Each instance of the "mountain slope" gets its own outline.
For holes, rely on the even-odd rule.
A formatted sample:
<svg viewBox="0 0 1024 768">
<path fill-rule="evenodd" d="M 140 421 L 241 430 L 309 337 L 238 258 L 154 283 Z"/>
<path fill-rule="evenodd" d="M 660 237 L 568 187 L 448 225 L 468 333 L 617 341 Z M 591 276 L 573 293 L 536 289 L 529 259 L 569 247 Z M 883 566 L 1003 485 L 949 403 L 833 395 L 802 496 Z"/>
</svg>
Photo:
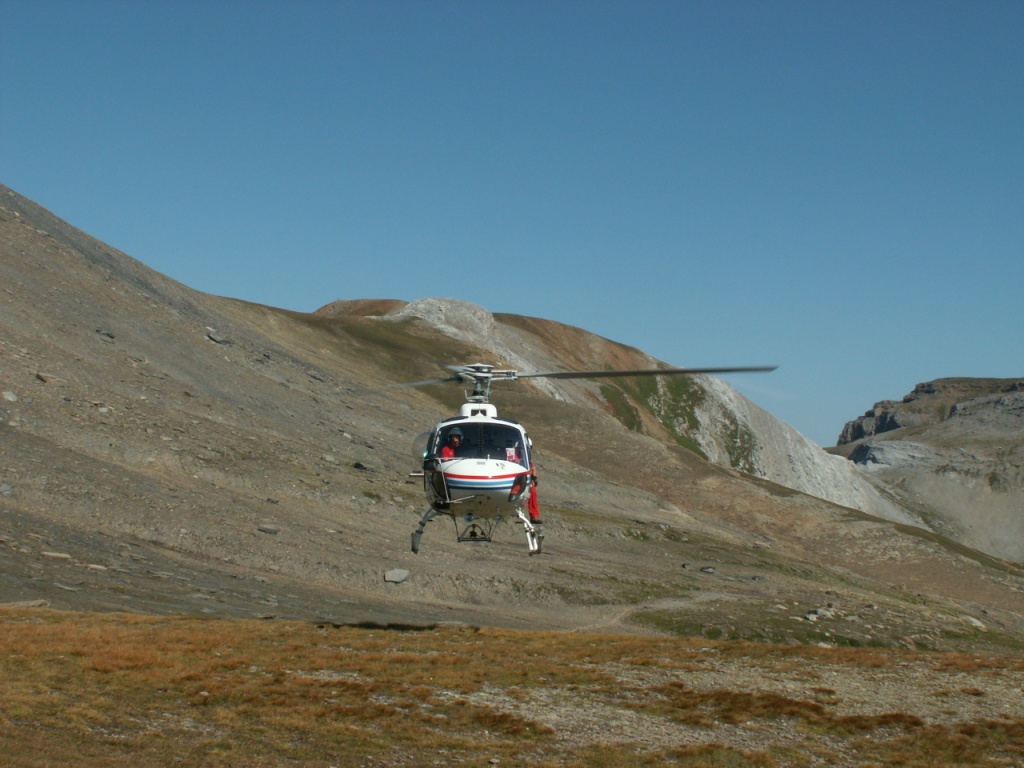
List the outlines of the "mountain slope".
<svg viewBox="0 0 1024 768">
<path fill-rule="evenodd" d="M 350 303 L 344 311 L 301 314 L 195 292 L 97 241 L 8 189 L 0 188 L 0 562 L 2 602 L 44 601 L 57 608 L 313 618 L 334 622 L 422 623 L 454 620 L 507 626 L 744 636 L 799 642 L 917 643 L 937 647 L 976 647 L 1024 638 L 1020 570 L 916 529 L 898 526 L 707 461 L 677 439 L 657 409 L 640 390 L 585 382 L 545 387 L 522 381 L 500 393 L 501 410 L 529 425 L 542 473 L 541 502 L 548 529 L 544 556 L 528 559 L 521 531 L 508 524 L 491 546 L 460 545 L 441 521 L 428 527 L 420 556 L 409 553 L 409 536 L 424 508 L 409 449 L 416 434 L 454 411 L 462 397 L 457 388 L 393 389 L 390 384 L 436 377 L 446 364 L 493 357 L 492 339 L 473 334 L 491 323 L 511 362 L 614 366 L 646 359 L 643 353 L 556 323 L 469 310 L 470 322 L 439 328 L 390 301 Z M 827 602 L 840 607 L 830 628 L 799 617 Z M 410 571 L 402 583 L 386 581 L 383 574 L 396 568 Z"/>
</svg>

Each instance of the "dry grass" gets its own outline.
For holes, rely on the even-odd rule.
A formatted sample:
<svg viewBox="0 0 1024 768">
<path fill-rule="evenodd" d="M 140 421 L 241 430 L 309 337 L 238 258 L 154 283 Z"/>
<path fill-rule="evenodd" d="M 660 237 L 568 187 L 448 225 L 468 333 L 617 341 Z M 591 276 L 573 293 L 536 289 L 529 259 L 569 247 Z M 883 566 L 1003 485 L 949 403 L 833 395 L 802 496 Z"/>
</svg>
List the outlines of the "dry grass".
<svg viewBox="0 0 1024 768">
<path fill-rule="evenodd" d="M 806 689 L 806 697 L 733 687 L 727 673 L 714 689 L 693 689 L 680 680 L 690 671 L 710 665 L 771 664 L 777 674 L 826 664 L 888 671 L 895 663 L 924 665 L 939 674 L 979 674 L 978 692 L 984 694 L 984 675 L 1020 675 L 1020 658 L 955 654 L 905 654 L 857 649 L 823 649 L 633 637 L 539 633 L 451 627 L 415 631 L 290 623 L 7 610 L 0 612 L 0 746 L 9 766 L 152 766 L 371 766 L 486 764 L 554 766 L 759 766 L 814 765 L 819 758 L 839 765 L 854 752 L 873 765 L 914 766 L 1019 764 L 1024 758 L 1024 719 L 976 718 L 949 723 L 929 722 L 910 712 L 839 715 L 836 690 L 817 684 Z M 647 724 L 629 737 L 615 736 L 614 721 L 596 735 L 582 727 L 592 706 Z M 745 729 L 755 733 L 784 726 L 788 737 L 731 745 L 718 736 Z M 554 726 L 544 698 L 565 701 Z M 653 732 L 672 733 L 670 738 L 652 739 Z"/>
</svg>

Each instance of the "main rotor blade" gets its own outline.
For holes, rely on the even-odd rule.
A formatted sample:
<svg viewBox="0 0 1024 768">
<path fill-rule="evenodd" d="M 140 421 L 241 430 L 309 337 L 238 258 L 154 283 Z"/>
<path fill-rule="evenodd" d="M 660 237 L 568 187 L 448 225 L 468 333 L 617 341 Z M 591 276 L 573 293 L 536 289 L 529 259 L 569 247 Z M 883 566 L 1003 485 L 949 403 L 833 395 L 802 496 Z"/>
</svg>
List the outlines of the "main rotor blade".
<svg viewBox="0 0 1024 768">
<path fill-rule="evenodd" d="M 539 377 L 566 379 L 622 377 L 631 376 L 717 374 L 748 372 L 768 372 L 773 371 L 779 366 L 743 366 L 739 367 L 639 369 L 629 370 L 579 371 L 533 372 L 517 373 L 518 378 Z"/>
<path fill-rule="evenodd" d="M 401 388 L 427 386 L 436 384 L 449 383 L 455 383 L 464 381 L 463 377 L 459 376 L 454 376 L 450 377 L 427 380 L 394 384 L 389 386 L 392 388 Z"/>
</svg>

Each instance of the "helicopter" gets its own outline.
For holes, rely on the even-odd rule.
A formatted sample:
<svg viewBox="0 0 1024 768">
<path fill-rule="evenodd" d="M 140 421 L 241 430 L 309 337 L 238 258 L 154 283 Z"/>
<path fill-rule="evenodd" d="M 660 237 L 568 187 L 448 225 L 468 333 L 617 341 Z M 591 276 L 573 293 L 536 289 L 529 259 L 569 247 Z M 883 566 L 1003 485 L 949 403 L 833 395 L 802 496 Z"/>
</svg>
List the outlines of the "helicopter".
<svg viewBox="0 0 1024 768">
<path fill-rule="evenodd" d="M 448 367 L 454 374 L 444 378 L 406 383 L 398 386 L 414 387 L 445 383 L 473 384 L 473 390 L 458 414 L 436 424 L 432 430 L 417 437 L 413 450 L 423 468 L 410 476 L 422 476 L 424 492 L 429 506 L 412 535 L 412 553 L 418 553 L 426 525 L 438 515 L 448 516 L 454 521 L 457 540 L 461 542 L 490 542 L 498 524 L 507 518 L 524 527 L 529 555 L 541 553 L 544 534 L 543 525 L 525 512 L 536 482 L 531 456 L 533 444 L 520 422 L 498 416 L 497 408 L 490 401 L 491 384 L 495 381 L 514 381 L 527 378 L 579 379 L 644 376 L 661 376 L 773 371 L 777 366 L 758 366 L 715 368 L 671 368 L 620 370 L 526 372 L 499 369 L 489 364 L 474 363 Z"/>
</svg>

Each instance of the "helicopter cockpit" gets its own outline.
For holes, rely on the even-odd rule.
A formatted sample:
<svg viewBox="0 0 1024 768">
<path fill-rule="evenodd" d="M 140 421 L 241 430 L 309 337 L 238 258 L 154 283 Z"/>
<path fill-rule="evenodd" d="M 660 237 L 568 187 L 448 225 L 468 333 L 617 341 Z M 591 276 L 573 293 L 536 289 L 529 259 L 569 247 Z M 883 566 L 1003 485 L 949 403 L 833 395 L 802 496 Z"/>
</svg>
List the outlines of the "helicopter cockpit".
<svg viewBox="0 0 1024 768">
<path fill-rule="evenodd" d="M 521 428 L 513 423 L 491 420 L 465 420 L 459 419 L 457 423 L 441 426 L 433 435 L 430 443 L 428 457 L 437 459 L 446 458 L 443 452 L 446 446 L 452 446 L 454 442 L 451 437 L 457 434 L 460 438 L 459 444 L 447 458 L 487 459 L 512 462 L 529 468 L 529 457 L 528 440 Z"/>
</svg>

